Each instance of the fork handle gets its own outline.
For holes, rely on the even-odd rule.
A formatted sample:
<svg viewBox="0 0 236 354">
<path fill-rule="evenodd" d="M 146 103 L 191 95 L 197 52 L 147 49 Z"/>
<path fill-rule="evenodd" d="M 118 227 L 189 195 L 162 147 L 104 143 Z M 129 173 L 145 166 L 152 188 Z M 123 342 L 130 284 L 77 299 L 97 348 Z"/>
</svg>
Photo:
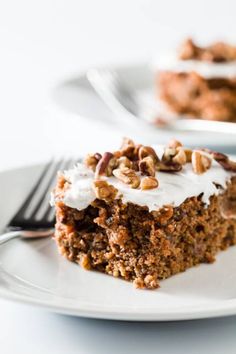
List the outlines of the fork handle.
<svg viewBox="0 0 236 354">
<path fill-rule="evenodd" d="M 5 233 L 1 235 L 0 236 L 0 245 L 14 238 L 19 237 L 22 235 L 22 230 L 17 230 L 19 231 L 10 231 Z"/>
<path fill-rule="evenodd" d="M 52 236 L 54 232 L 54 230 L 52 227 L 51 229 L 39 230 L 25 230 L 9 231 L 1 235 L 0 236 L 0 245 L 10 240 L 15 238 L 20 237 L 24 239 L 42 238 Z"/>
</svg>

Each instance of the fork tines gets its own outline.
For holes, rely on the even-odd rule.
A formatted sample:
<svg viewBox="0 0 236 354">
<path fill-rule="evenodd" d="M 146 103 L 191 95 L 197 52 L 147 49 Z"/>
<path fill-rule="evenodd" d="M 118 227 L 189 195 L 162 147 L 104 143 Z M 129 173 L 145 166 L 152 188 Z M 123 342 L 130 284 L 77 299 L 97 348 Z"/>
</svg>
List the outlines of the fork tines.
<svg viewBox="0 0 236 354">
<path fill-rule="evenodd" d="M 75 164 L 75 160 L 71 159 L 61 159 L 59 160 L 53 160 L 47 163 L 42 172 L 36 183 L 24 202 L 17 212 L 8 225 L 8 228 L 18 228 L 27 230 L 36 229 L 42 229 L 46 228 L 53 227 L 55 219 L 54 214 L 54 208 L 51 207 L 49 203 L 52 190 L 56 182 L 57 172 L 61 170 L 65 170 L 71 167 Z"/>
</svg>

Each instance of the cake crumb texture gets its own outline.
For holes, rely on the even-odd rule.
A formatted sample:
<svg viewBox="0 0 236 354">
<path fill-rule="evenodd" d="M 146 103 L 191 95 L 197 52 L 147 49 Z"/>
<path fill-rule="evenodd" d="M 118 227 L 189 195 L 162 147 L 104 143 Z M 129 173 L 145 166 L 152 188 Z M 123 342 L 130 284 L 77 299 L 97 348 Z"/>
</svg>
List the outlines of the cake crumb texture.
<svg viewBox="0 0 236 354">
<path fill-rule="evenodd" d="M 85 209 L 80 211 L 67 206 L 60 200 L 56 201 L 56 222 L 55 240 L 62 255 L 68 259 L 79 264 L 86 269 L 92 269 L 131 281 L 139 288 L 153 289 L 159 287 L 159 281 L 201 263 L 213 263 L 218 251 L 223 250 L 236 243 L 236 177 L 232 177 L 226 189 L 218 196 L 214 195 L 210 197 L 210 204 L 206 207 L 202 200 L 202 196 L 188 198 L 179 207 L 166 206 L 156 211 L 149 212 L 148 208 L 131 203 L 123 204 L 121 199 L 109 200 L 103 200 L 97 199 Z M 55 193 L 59 195 L 64 193 L 65 184 L 60 177 Z"/>
</svg>

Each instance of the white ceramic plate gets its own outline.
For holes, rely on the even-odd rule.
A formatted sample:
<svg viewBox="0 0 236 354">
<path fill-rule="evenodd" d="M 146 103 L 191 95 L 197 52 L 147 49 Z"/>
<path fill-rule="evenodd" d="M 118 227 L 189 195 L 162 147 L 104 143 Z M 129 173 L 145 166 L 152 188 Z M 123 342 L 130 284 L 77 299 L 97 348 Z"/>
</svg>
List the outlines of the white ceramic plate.
<svg viewBox="0 0 236 354">
<path fill-rule="evenodd" d="M 166 141 L 174 136 L 187 145 L 192 146 L 208 146 L 214 148 L 224 149 L 231 153 L 235 153 L 236 143 L 235 135 L 227 134 L 203 132 L 195 132 L 159 130 L 154 126 L 147 122 L 140 125 L 138 119 L 136 123 L 127 122 L 117 123 L 118 119 L 107 107 L 95 92 L 89 83 L 86 77 L 86 72 L 70 78 L 66 78 L 58 85 L 54 89 L 52 93 L 53 102 L 59 107 L 68 112 L 73 113 L 76 121 L 76 115 L 84 117 L 92 122 L 96 121 L 109 126 L 114 126 L 114 129 L 122 131 L 123 135 L 129 135 L 131 131 L 133 137 L 137 135 L 137 141 L 147 141 L 150 143 L 166 143 Z M 109 69 L 116 71 L 125 86 L 146 102 L 147 106 L 155 101 L 154 72 L 151 66 L 147 63 L 134 64 L 119 66 L 120 65 L 109 66 Z M 65 114 L 65 124 L 67 118 Z M 78 121 L 78 129 L 79 127 L 79 119 Z"/>
<path fill-rule="evenodd" d="M 53 239 L 46 239 L 30 241 L 16 239 L 0 246 L 0 296 L 9 299 L 35 305 L 41 306 L 56 312 L 80 316 L 109 319 L 158 321 L 196 319 L 236 314 L 236 247 L 232 247 L 226 251 L 219 254 L 216 262 L 212 265 L 201 265 L 161 282 L 161 288 L 153 291 L 134 289 L 131 283 L 92 271 L 85 271 L 77 265 L 66 260 L 59 255 Z M 33 166 L 31 167 L 8 171 L 0 173 L 0 193 L 1 227 L 3 227 L 16 210 L 37 178 L 42 166 Z"/>
</svg>

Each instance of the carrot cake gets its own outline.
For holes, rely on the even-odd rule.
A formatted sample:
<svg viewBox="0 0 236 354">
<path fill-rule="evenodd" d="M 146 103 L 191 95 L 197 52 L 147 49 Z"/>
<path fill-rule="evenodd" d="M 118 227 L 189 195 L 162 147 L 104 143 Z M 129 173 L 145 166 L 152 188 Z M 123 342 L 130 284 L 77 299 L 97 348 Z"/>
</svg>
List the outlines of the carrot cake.
<svg viewBox="0 0 236 354">
<path fill-rule="evenodd" d="M 180 48 L 178 54 L 174 56 L 159 57 L 156 63 L 157 73 L 157 84 L 158 98 L 165 103 L 167 107 L 175 113 L 188 116 L 210 120 L 236 122 L 236 47 L 222 42 L 218 42 L 206 47 L 198 47 L 191 39 L 187 39 Z"/>
<path fill-rule="evenodd" d="M 136 145 L 132 140 L 125 138 L 119 151 L 92 154 L 87 156 L 83 163 L 79 163 L 72 169 L 59 173 L 57 185 L 53 193 L 53 203 L 56 209 L 55 241 L 61 254 L 71 261 L 78 263 L 85 269 L 98 271 L 133 282 L 136 287 L 152 289 L 159 287 L 159 281 L 201 263 L 212 263 L 218 251 L 223 250 L 236 243 L 236 162 L 231 161 L 226 155 L 206 149 L 194 150 L 186 148 L 177 140 L 172 140 L 165 147 Z"/>
</svg>

